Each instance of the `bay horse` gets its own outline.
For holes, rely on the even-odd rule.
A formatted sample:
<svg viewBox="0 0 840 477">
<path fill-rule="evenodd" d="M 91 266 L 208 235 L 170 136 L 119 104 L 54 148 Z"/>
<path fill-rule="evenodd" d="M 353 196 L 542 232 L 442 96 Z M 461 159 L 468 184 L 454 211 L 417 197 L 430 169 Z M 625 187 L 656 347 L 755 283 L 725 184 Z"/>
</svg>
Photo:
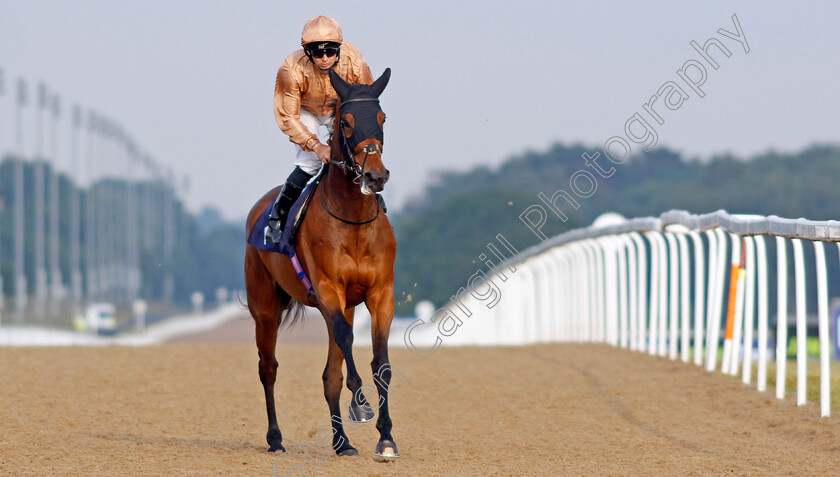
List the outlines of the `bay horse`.
<svg viewBox="0 0 840 477">
<path fill-rule="evenodd" d="M 325 320 L 329 336 L 327 362 L 322 376 L 325 396 L 331 415 L 333 449 L 338 456 L 359 455 L 345 434 L 339 401 L 342 385 L 342 361 L 346 362 L 347 374 L 346 386 L 352 394 L 348 416 L 352 422 L 369 422 L 375 415 L 362 390 L 362 383 L 352 353 L 354 307 L 364 302 L 371 313 L 373 357 L 371 364 L 379 397 L 379 417 L 376 424 L 380 437 L 374 455 L 387 458 L 398 457 L 399 453 L 391 435 L 392 424 L 389 414 L 388 390 L 391 374 L 388 352 L 388 341 L 394 306 L 393 280 L 396 242 L 391 225 L 374 194 L 382 191 L 390 173 L 382 162 L 383 126 L 385 115 L 380 108 L 378 99 L 390 79 L 390 68 L 370 85 L 347 83 L 333 71 L 329 71 L 330 80 L 339 97 L 336 109 L 330 162 L 310 200 L 310 206 L 300 226 L 296 240 L 297 254 L 314 291 L 314 298 L 296 274 L 289 256 L 246 245 L 244 266 L 248 308 L 255 321 L 259 364 L 259 376 L 264 388 L 268 422 L 267 440 L 270 452 L 285 451 L 275 412 L 274 389 L 278 366 L 275 351 L 279 325 L 302 310 L 302 305 L 317 307 Z M 247 230 L 251 230 L 260 215 L 272 202 L 279 192 L 279 186 L 265 194 L 252 208 L 247 219 Z"/>
</svg>

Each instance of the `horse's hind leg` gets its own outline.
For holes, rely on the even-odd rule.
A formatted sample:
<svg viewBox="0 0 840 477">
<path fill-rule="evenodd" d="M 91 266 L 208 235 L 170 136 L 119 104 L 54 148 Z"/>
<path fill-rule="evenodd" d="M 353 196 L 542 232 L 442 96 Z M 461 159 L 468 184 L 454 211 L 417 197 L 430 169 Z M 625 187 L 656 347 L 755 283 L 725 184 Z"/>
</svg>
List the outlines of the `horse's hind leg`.
<svg viewBox="0 0 840 477">
<path fill-rule="evenodd" d="M 246 286 L 248 298 L 248 305 L 255 322 L 255 334 L 259 357 L 259 376 L 264 388 L 268 422 L 268 429 L 266 437 L 270 452 L 279 451 L 285 452 L 282 442 L 282 435 L 277 422 L 274 397 L 274 386 L 276 379 L 276 372 L 278 365 L 275 354 L 277 334 L 282 312 L 289 305 L 291 298 L 284 292 L 276 287 L 275 283 L 258 257 L 249 257 L 257 261 L 246 259 Z"/>
<path fill-rule="evenodd" d="M 268 315 L 256 318 L 256 340 L 259 357 L 259 376 L 264 388 L 268 421 L 268 429 L 266 437 L 270 452 L 279 451 L 285 452 L 282 442 L 282 435 L 277 422 L 274 395 L 274 385 L 276 381 L 276 373 L 278 365 L 275 354 L 277 335 L 281 310 L 285 307 L 279 303 L 275 317 Z"/>
</svg>

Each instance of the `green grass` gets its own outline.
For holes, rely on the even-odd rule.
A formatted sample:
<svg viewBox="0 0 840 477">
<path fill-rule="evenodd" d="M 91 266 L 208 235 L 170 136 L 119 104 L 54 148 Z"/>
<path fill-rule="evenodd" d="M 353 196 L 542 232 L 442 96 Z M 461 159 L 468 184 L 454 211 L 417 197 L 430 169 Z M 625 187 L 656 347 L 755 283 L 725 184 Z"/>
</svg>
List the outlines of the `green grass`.
<svg viewBox="0 0 840 477">
<path fill-rule="evenodd" d="M 806 400 L 819 405 L 820 399 L 820 371 L 819 360 L 809 359 L 807 362 L 806 393 Z M 832 413 L 840 413 L 840 362 L 831 362 L 830 377 L 830 398 Z M 786 365 L 785 387 L 786 399 L 796 392 L 797 378 L 797 371 L 796 360 L 788 359 Z M 767 392 L 774 394 L 776 383 L 776 361 L 767 363 Z M 754 364 L 752 377 L 753 385 L 757 374 L 757 367 Z"/>
<path fill-rule="evenodd" d="M 807 401 L 820 405 L 820 395 L 819 339 L 815 337 L 809 337 L 806 342 L 806 347 L 808 358 L 807 363 L 806 396 Z M 797 378 L 796 355 L 796 339 L 791 339 L 788 347 L 785 382 L 786 399 L 796 399 L 790 395 L 796 392 Z M 833 414 L 840 414 L 840 362 L 832 359 L 830 363 L 830 393 L 831 409 Z M 767 363 L 767 392 L 775 396 L 776 376 L 776 363 L 773 359 Z M 757 375 L 757 366 L 754 363 L 750 386 L 755 388 Z M 722 359 L 722 346 L 718 348 L 717 356 L 718 370 Z M 692 357 L 694 356 L 693 346 L 690 352 Z M 739 365 L 739 380 L 741 369 Z M 753 358 L 756 356 L 754 351 Z"/>
<path fill-rule="evenodd" d="M 819 357 L 819 337 L 806 337 L 806 352 L 808 356 Z M 787 353 L 789 358 L 795 358 L 797 350 L 797 341 L 794 336 L 789 342 Z M 833 353 L 833 348 L 829 351 Z"/>
<path fill-rule="evenodd" d="M 818 404 L 820 400 L 820 376 L 819 353 L 819 337 L 807 337 L 806 342 L 807 365 L 806 390 L 806 400 Z M 797 340 L 793 336 L 788 342 L 785 384 L 786 396 L 796 392 L 797 376 L 796 356 L 797 352 Z M 840 375 L 840 362 L 832 360 L 830 364 L 830 394 L 831 408 L 834 413 L 840 412 Z M 768 390 L 775 392 L 776 380 L 776 361 L 768 362 L 767 372 L 768 376 Z M 833 347 L 829 350 L 833 357 Z"/>
</svg>

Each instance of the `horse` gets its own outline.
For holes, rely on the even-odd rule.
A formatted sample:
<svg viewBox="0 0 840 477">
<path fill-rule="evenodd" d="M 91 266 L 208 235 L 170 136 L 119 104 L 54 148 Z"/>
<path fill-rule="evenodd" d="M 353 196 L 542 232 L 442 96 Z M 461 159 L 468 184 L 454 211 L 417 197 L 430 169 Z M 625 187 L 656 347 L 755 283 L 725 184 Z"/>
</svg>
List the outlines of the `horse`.
<svg viewBox="0 0 840 477">
<path fill-rule="evenodd" d="M 348 411 L 351 422 L 367 422 L 376 415 L 362 392 L 362 380 L 357 371 L 352 351 L 354 307 L 364 302 L 371 313 L 373 357 L 371 365 L 379 398 L 379 417 L 375 425 L 380 435 L 374 454 L 386 458 L 400 457 L 391 433 L 388 390 L 391 377 L 388 342 L 394 307 L 393 283 L 396 242 L 391 224 L 374 194 L 382 191 L 390 173 L 382 161 L 384 115 L 378 99 L 390 79 L 390 68 L 370 85 L 346 83 L 334 70 L 329 71 L 330 80 L 339 97 L 336 109 L 330 161 L 310 199 L 310 206 L 297 232 L 296 247 L 300 263 L 311 282 L 311 291 L 298 277 L 289 256 L 247 245 L 244 262 L 247 306 L 254 319 L 259 360 L 259 376 L 264 388 L 268 422 L 267 440 L 270 452 L 285 452 L 275 410 L 274 391 L 278 365 L 275 350 L 279 325 L 303 310 L 303 305 L 317 308 L 325 320 L 329 336 L 327 360 L 322 379 L 332 425 L 332 448 L 338 456 L 359 455 L 345 434 L 339 401 L 342 384 L 342 361 L 346 362 L 347 376 L 346 385 L 352 396 Z M 281 188 L 276 187 L 264 195 L 251 209 L 247 219 L 247 230 L 251 230 L 260 215 L 273 201 Z"/>
</svg>

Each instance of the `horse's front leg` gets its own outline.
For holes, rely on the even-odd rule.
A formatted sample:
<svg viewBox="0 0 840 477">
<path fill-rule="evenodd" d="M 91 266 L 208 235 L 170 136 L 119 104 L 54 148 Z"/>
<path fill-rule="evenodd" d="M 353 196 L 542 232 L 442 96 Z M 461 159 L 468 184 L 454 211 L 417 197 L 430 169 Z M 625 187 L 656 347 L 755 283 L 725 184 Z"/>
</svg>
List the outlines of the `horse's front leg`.
<svg viewBox="0 0 840 477">
<path fill-rule="evenodd" d="M 371 325 L 373 352 L 373 359 L 371 363 L 373 376 L 379 396 L 379 416 L 376 426 L 380 433 L 380 439 L 375 450 L 375 455 L 380 457 L 391 458 L 399 457 L 399 452 L 391 434 L 392 422 L 389 413 L 389 388 L 393 372 L 388 355 L 388 340 L 394 307 L 393 288 L 389 286 L 375 291 L 369 294 L 366 304 L 371 312 Z"/>
<path fill-rule="evenodd" d="M 358 455 L 358 451 L 351 446 L 344 430 L 343 422 L 341 418 L 340 397 L 342 386 L 342 373 L 341 368 L 342 360 L 347 362 L 347 385 L 354 396 L 361 395 L 362 382 L 354 363 L 352 355 L 353 332 L 352 327 L 353 314 L 351 309 L 346 315 L 344 310 L 345 300 L 343 295 L 331 289 L 323 289 L 319 292 L 320 308 L 326 321 L 330 338 L 328 358 L 323 377 L 325 398 L 330 409 L 333 432 L 333 448 L 339 456 Z M 355 405 L 357 399 L 353 399 L 350 409 L 351 421 L 354 414 L 359 415 L 361 406 Z M 371 409 L 367 421 L 373 418 L 373 413 Z"/>
<path fill-rule="evenodd" d="M 343 421 L 341 417 L 340 394 L 343 386 L 342 363 L 344 359 L 342 352 L 334 340 L 332 326 L 328 325 L 329 339 L 328 359 L 322 376 L 324 389 L 324 395 L 330 411 L 330 417 L 332 428 L 332 447 L 338 456 L 349 456 L 358 455 L 358 451 L 349 443 L 349 439 L 344 430 Z"/>
<path fill-rule="evenodd" d="M 339 343 L 347 365 L 348 375 L 346 384 L 351 393 L 348 409 L 349 418 L 354 422 L 367 422 L 373 419 L 376 414 L 368 402 L 362 390 L 362 381 L 360 376 L 357 371 L 352 354 L 352 344 L 354 340 L 353 330 L 354 314 L 355 309 L 351 308 L 344 311 L 344 321 L 339 326 L 344 334 L 341 338 L 336 337 L 335 341 L 338 344 L 341 340 L 348 341 L 349 335 L 349 343 L 342 347 Z M 345 327 L 346 324 L 350 325 Z"/>
</svg>

